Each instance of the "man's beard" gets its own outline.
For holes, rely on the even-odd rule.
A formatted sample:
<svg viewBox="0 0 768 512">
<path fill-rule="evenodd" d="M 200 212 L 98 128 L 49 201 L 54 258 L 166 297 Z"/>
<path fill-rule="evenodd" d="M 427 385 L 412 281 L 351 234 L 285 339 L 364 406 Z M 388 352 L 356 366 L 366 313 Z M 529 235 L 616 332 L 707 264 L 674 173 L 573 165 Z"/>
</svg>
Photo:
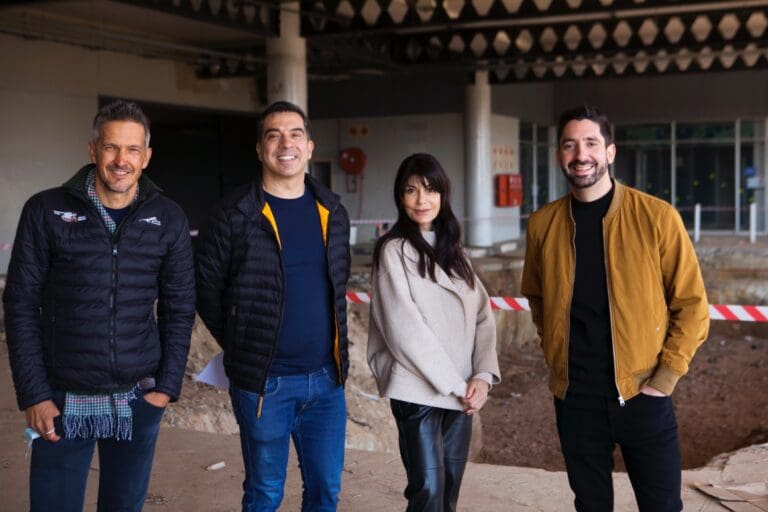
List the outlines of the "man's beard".
<svg viewBox="0 0 768 512">
<path fill-rule="evenodd" d="M 580 176 L 572 174 L 569 169 L 562 168 L 563 174 L 572 186 L 579 189 L 588 188 L 592 186 L 596 183 L 608 172 L 608 168 L 607 164 L 598 164 L 595 165 L 595 171 L 585 176 Z M 578 165 L 584 162 L 575 162 L 569 165 Z"/>
</svg>

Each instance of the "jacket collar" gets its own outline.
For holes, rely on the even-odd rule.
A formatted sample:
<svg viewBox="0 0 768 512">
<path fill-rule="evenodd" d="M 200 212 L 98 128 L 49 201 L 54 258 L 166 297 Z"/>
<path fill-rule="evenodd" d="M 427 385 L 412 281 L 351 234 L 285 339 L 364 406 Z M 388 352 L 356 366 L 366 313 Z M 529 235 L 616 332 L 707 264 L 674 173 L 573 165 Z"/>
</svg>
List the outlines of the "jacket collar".
<svg viewBox="0 0 768 512">
<path fill-rule="evenodd" d="M 626 186 L 614 179 L 612 179 L 614 190 L 612 199 L 604 218 L 609 219 L 613 217 L 620 208 Z M 572 211 L 572 200 L 573 196 L 570 192 L 566 194 L 567 200 L 565 204 L 569 212 Z"/>
<path fill-rule="evenodd" d="M 619 209 L 623 198 L 624 192 L 626 187 L 620 183 L 616 180 L 613 180 L 614 189 L 614 194 L 608 209 L 604 218 L 608 219 L 614 216 Z"/>
<path fill-rule="evenodd" d="M 261 213 L 265 202 L 261 175 L 252 181 L 244 195 L 237 202 L 237 207 L 248 217 L 254 219 Z M 314 179 L 309 174 L 305 174 L 304 180 L 306 185 L 311 191 L 317 201 L 330 212 L 334 212 L 340 202 L 340 197 Z"/>
<path fill-rule="evenodd" d="M 454 281 L 437 263 L 435 266 L 435 276 L 437 284 L 459 295 L 460 295 L 460 292 Z M 402 253 L 404 258 L 412 262 L 411 266 L 415 272 L 418 272 L 419 253 L 411 243 L 404 239 L 402 239 L 403 243 L 403 248 Z M 428 272 L 426 278 L 429 279 Z"/>
<path fill-rule="evenodd" d="M 95 168 L 95 164 L 87 164 L 79 169 L 75 175 L 63 184 L 63 187 L 71 191 L 87 196 L 86 183 L 86 179 L 89 173 Z M 163 190 L 143 173 L 139 179 L 139 196 L 137 201 L 142 201 L 151 195 L 162 191 Z"/>
</svg>

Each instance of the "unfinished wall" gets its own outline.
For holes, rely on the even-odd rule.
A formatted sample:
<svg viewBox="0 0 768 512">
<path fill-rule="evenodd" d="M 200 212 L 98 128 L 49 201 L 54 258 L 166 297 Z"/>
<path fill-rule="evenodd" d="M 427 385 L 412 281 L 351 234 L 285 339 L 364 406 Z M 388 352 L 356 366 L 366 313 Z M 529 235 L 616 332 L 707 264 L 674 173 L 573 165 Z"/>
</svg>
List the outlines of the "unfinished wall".
<svg viewBox="0 0 768 512">
<path fill-rule="evenodd" d="M 0 244 L 12 242 L 21 208 L 28 197 L 38 191 L 60 185 L 87 161 L 86 146 L 90 132 L 91 121 L 97 110 L 99 94 L 140 100 L 223 110 L 252 111 L 258 108 L 255 87 L 251 79 L 237 79 L 206 81 L 197 80 L 191 67 L 164 60 L 143 58 L 103 51 L 88 50 L 73 46 L 0 35 L 0 156 Z M 10 255 L 9 251 L 0 249 L 0 274 L 5 273 Z"/>
<path fill-rule="evenodd" d="M 352 219 L 394 219 L 397 215 L 392 194 L 395 174 L 404 157 L 416 152 L 432 153 L 442 164 L 454 187 L 452 205 L 457 216 L 462 217 L 464 213 L 463 183 L 464 179 L 463 118 L 460 114 L 443 114 L 394 117 L 366 117 L 331 120 L 314 121 L 312 133 L 315 144 L 313 162 L 328 161 L 332 164 L 331 183 L 333 190 L 341 195 L 342 201 L 348 209 Z M 339 151 L 349 147 L 359 147 L 367 155 L 367 163 L 363 177 L 349 182 L 338 163 Z M 357 242 L 371 240 L 375 235 L 375 226 L 370 224 L 358 225 Z"/>
</svg>

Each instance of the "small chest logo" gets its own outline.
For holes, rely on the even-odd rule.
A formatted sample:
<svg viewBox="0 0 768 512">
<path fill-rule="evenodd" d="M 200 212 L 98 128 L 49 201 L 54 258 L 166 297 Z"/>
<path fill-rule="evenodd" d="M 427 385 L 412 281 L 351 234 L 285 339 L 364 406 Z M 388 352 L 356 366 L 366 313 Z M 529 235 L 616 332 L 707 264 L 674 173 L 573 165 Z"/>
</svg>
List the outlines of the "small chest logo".
<svg viewBox="0 0 768 512">
<path fill-rule="evenodd" d="M 54 215 L 59 216 L 62 221 L 72 223 L 80 222 L 86 220 L 86 216 L 79 216 L 76 212 L 53 210 Z"/>
<path fill-rule="evenodd" d="M 146 218 L 138 219 L 138 222 L 142 222 L 157 226 L 161 226 L 162 224 L 160 220 L 155 216 L 154 216 Z"/>
</svg>

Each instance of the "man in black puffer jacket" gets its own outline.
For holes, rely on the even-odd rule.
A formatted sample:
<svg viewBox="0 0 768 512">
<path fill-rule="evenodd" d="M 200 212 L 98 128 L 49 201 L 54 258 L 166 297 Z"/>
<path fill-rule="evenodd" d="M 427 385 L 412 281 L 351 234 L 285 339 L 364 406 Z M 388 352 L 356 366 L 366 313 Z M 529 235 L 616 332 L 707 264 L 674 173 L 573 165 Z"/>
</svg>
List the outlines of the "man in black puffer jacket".
<svg viewBox="0 0 768 512">
<path fill-rule="evenodd" d="M 338 197 L 305 173 L 313 148 L 306 116 L 298 106 L 283 101 L 270 105 L 262 115 L 257 149 L 264 171 L 253 183 L 226 198 L 201 234 L 196 258 L 198 302 L 198 312 L 224 351 L 224 366 L 230 381 L 230 394 L 240 430 L 245 470 L 243 512 L 277 510 L 282 499 L 289 445 L 292 436 L 302 470 L 305 490 L 302 510 L 326 511 L 336 510 L 343 466 L 346 414 L 343 386 L 347 372 L 346 284 L 349 273 L 349 218 Z"/>
<path fill-rule="evenodd" d="M 94 447 L 98 442 L 100 459 L 99 510 L 141 511 L 146 494 L 160 421 L 167 403 L 178 398 L 185 369 L 194 315 L 194 264 L 187 220 L 179 206 L 159 193 L 159 189 L 141 173 L 151 158 L 149 120 L 135 103 L 117 101 L 102 108 L 94 120 L 89 152 L 93 164 L 85 166 L 63 186 L 35 194 L 24 206 L 15 239 L 3 300 L 10 360 L 19 408 L 26 411 L 28 426 L 42 436 L 34 441 L 31 460 L 30 503 L 31 511 L 81 511 Z"/>
</svg>

